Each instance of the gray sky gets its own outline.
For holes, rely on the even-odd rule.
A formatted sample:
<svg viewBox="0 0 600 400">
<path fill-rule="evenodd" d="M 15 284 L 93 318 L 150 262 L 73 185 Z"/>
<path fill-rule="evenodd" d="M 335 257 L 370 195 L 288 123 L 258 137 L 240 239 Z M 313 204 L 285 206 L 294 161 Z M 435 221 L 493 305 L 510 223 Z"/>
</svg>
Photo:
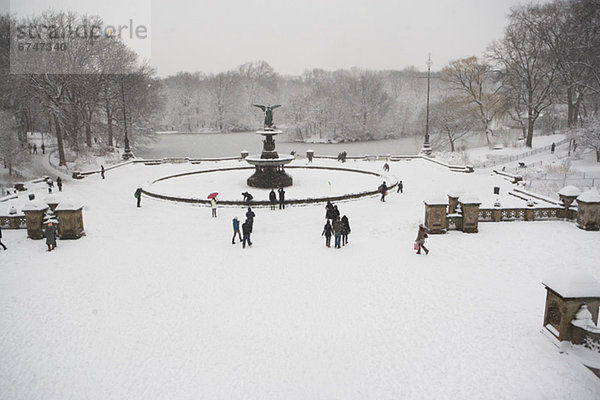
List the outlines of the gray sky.
<svg viewBox="0 0 600 400">
<path fill-rule="evenodd" d="M 247 61 L 265 60 L 278 72 L 284 74 L 301 74 L 305 69 L 318 68 L 329 70 L 354 67 L 377 69 L 401 69 L 412 65 L 424 70 L 428 52 L 432 55 L 433 69 L 440 69 L 451 60 L 474 55 L 481 56 L 491 41 L 501 38 L 510 7 L 525 1 L 513 0 L 355 0 L 216 0 L 211 2 L 202 0 L 105 0 L 101 1 L 77 0 L 11 0 L 11 12 L 20 15 L 29 15 L 49 7 L 99 15 L 108 23 L 113 25 L 128 24 L 131 19 L 134 27 L 143 23 L 150 33 L 146 39 L 128 39 L 128 43 L 155 67 L 161 77 L 181 71 L 219 72 L 234 68 Z"/>
</svg>

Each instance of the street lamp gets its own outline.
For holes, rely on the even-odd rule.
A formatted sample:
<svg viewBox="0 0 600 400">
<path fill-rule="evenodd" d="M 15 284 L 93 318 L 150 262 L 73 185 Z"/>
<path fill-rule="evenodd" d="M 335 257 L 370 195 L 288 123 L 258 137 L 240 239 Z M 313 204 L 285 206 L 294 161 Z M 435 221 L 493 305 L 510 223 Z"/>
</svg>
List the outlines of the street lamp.
<svg viewBox="0 0 600 400">
<path fill-rule="evenodd" d="M 124 152 L 122 156 L 123 160 L 128 160 L 135 157 L 134 156 L 131 151 L 129 143 L 127 128 L 127 121 L 126 112 L 125 99 L 124 82 L 124 78 L 125 77 L 121 76 L 121 83 L 122 105 L 124 125 Z"/>
<path fill-rule="evenodd" d="M 431 55 L 429 52 L 428 56 L 428 60 L 425 64 L 428 66 L 427 79 L 427 93 L 426 114 L 426 118 L 425 137 L 424 144 L 421 153 L 429 156 L 432 152 L 431 146 L 429 140 L 429 109 L 430 87 L 430 72 L 432 63 L 431 59 Z"/>
</svg>

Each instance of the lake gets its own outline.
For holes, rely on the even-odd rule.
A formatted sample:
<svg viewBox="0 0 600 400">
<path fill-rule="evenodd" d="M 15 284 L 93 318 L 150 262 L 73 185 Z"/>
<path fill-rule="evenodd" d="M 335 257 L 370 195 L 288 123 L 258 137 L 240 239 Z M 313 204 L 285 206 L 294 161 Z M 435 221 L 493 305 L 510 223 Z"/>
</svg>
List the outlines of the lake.
<svg viewBox="0 0 600 400">
<path fill-rule="evenodd" d="M 245 132 L 243 133 L 178 133 L 158 135 L 157 142 L 142 148 L 134 147 L 134 151 L 137 156 L 143 158 L 184 157 L 223 157 L 239 155 L 242 150 L 246 150 L 251 154 L 259 154 L 262 150 L 262 137 L 253 132 Z M 311 149 L 318 155 L 336 155 L 345 150 L 349 156 L 356 156 L 386 154 L 401 155 L 416 154 L 421 150 L 423 142 L 423 136 L 407 137 L 396 139 L 360 142 L 336 143 L 302 143 L 290 141 L 286 134 L 275 136 L 278 152 L 285 154 L 295 151 L 300 154 L 305 154 L 306 150 Z M 485 144 L 485 140 L 482 136 L 468 141 L 471 147 L 481 146 Z"/>
</svg>

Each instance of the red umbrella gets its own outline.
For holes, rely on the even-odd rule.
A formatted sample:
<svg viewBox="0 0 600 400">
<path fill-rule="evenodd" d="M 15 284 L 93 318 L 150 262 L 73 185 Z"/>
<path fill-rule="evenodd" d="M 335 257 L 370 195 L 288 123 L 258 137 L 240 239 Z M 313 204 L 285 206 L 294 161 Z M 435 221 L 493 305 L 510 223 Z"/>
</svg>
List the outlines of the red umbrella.
<svg viewBox="0 0 600 400">
<path fill-rule="evenodd" d="M 215 198 L 218 194 L 218 192 L 214 192 L 208 195 L 208 199 L 210 199 Z"/>
</svg>

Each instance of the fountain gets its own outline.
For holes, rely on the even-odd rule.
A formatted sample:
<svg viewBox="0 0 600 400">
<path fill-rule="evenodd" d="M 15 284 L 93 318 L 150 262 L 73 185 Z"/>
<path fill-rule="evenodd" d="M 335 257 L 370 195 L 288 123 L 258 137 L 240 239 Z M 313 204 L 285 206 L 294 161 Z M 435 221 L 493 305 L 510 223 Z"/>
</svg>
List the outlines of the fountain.
<svg viewBox="0 0 600 400">
<path fill-rule="evenodd" d="M 263 141 L 263 152 L 259 155 L 246 157 L 245 160 L 256 168 L 255 173 L 247 179 L 247 184 L 252 187 L 263 188 L 274 188 L 291 186 L 293 181 L 291 176 L 286 173 L 283 166 L 291 162 L 295 157 L 291 155 L 287 155 L 279 156 L 275 148 L 275 143 L 274 136 L 283 133 L 274 126 L 272 110 L 281 105 L 270 106 L 258 105 L 254 105 L 265 112 L 264 129 L 256 131 L 256 133 L 265 137 Z"/>
</svg>

